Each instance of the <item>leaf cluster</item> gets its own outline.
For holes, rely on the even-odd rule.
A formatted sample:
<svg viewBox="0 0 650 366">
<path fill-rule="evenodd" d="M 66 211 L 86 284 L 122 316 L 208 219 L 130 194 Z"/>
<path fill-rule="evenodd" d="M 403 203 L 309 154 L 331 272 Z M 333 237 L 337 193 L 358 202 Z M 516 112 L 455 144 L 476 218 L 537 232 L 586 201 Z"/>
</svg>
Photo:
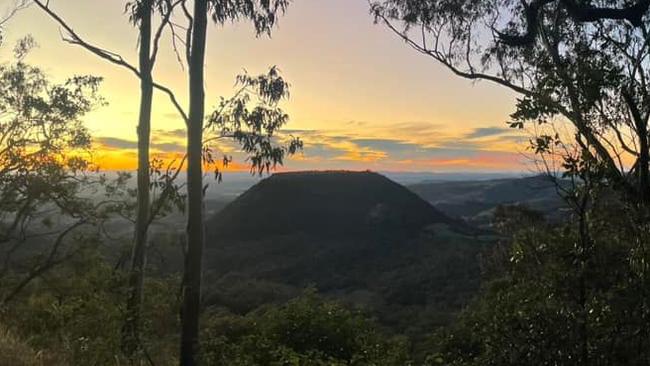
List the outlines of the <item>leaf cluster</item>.
<svg viewBox="0 0 650 366">
<path fill-rule="evenodd" d="M 202 354 L 206 364 L 221 365 L 310 365 L 316 366 L 335 365 L 409 365 L 404 342 L 384 336 L 375 325 L 361 314 L 347 309 L 339 304 L 326 301 L 310 291 L 282 306 L 275 306 L 244 317 L 222 316 L 213 316 L 203 337 Z"/>
<path fill-rule="evenodd" d="M 233 140 L 246 156 L 250 166 L 251 172 L 261 174 L 270 170 L 283 163 L 285 156 L 294 154 L 302 148 L 303 144 L 301 140 L 292 136 L 283 139 L 277 132 L 289 121 L 289 117 L 279 106 L 280 101 L 289 96 L 289 85 L 280 74 L 276 67 L 272 67 L 266 74 L 251 76 L 246 73 L 238 76 L 236 80 L 237 91 L 234 96 L 229 99 L 221 98 L 217 107 L 208 117 L 205 125 L 206 135 L 206 145 L 204 149 L 204 161 L 213 165 L 217 162 L 215 158 L 214 147 L 211 143 L 223 140 Z M 225 166 L 232 161 L 232 156 L 225 156 L 222 160 Z M 221 175 L 217 166 L 215 173 L 219 179 Z"/>
</svg>

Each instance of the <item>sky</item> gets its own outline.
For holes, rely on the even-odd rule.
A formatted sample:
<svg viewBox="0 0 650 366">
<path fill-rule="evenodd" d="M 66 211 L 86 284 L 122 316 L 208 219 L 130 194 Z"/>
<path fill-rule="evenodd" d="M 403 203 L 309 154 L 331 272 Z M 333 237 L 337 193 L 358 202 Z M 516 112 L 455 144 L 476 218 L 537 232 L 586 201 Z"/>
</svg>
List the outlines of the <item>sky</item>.
<svg viewBox="0 0 650 366">
<path fill-rule="evenodd" d="M 299 137 L 305 142 L 304 151 L 286 161 L 285 170 L 324 169 L 436 172 L 465 171 L 525 171 L 529 160 L 526 148 L 527 136 L 507 127 L 508 116 L 514 109 L 515 95 L 500 87 L 486 83 L 475 83 L 455 77 L 433 60 L 412 50 L 383 26 L 374 24 L 367 0 L 295 0 L 270 37 L 256 37 L 250 24 L 244 22 L 209 27 L 206 69 L 207 107 L 215 107 L 220 96 L 227 97 L 233 94 L 235 76 L 245 71 L 251 74 L 261 74 L 276 65 L 291 85 L 290 98 L 280 105 L 291 116 L 284 133 Z M 135 144 L 139 91 L 138 80 L 127 71 L 97 58 L 81 48 L 62 42 L 60 28 L 35 6 L 19 13 L 6 27 L 5 43 L 0 53 L 3 62 L 10 61 L 10 44 L 29 33 L 40 45 L 28 55 L 27 61 L 40 67 L 54 80 L 61 81 L 73 75 L 90 74 L 105 77 L 100 92 L 108 103 L 85 117 L 84 121 L 94 135 L 96 159 L 104 170 L 128 170 L 136 168 Z M 86 40 L 119 54 L 134 64 L 137 60 L 137 34 L 123 13 L 125 1 L 119 0 L 50 0 L 50 6 Z M 152 153 L 166 159 L 184 152 L 184 124 L 164 95 L 156 94 L 154 104 Z M 178 62 L 168 37 L 162 40 L 162 48 L 154 74 L 156 81 L 173 89 L 183 105 L 187 105 L 187 80 L 185 71 Z M 246 170 L 246 161 L 231 143 L 221 146 L 222 151 L 235 157 L 232 170 Z M 7 9 L 14 0 L 0 0 L 0 9 Z"/>
</svg>

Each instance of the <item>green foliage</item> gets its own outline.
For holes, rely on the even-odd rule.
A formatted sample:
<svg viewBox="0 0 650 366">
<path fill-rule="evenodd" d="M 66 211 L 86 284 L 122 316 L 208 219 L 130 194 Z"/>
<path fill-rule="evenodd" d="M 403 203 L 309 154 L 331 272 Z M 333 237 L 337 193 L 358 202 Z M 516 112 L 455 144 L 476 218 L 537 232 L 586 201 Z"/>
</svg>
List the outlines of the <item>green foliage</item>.
<svg viewBox="0 0 650 366">
<path fill-rule="evenodd" d="M 119 343 L 114 334 L 119 334 L 120 309 L 114 300 L 119 296 L 121 280 L 105 266 L 95 266 L 99 263 L 85 258 L 77 261 L 73 265 L 47 279 L 56 285 L 56 289 L 49 290 L 44 286 L 35 285 L 34 292 L 27 295 L 26 303 L 20 307 L 21 312 L 12 316 L 23 333 L 31 335 L 33 344 L 40 348 L 48 348 L 53 346 L 53 341 L 60 344 L 62 354 L 68 354 L 71 364 L 98 364 L 111 361 L 113 351 L 118 349 Z"/>
<path fill-rule="evenodd" d="M 4 309 L 1 321 L 29 341 L 30 346 L 58 356 L 67 365 L 105 365 L 118 364 L 122 358 L 120 351 L 120 332 L 124 317 L 123 299 L 126 286 L 126 279 L 124 274 L 111 268 L 101 256 L 92 251 L 87 251 L 35 281 L 16 299 L 12 306 Z M 154 360 L 161 365 L 174 364 L 178 307 L 176 296 L 177 280 L 152 279 L 147 281 L 145 300 L 143 307 L 144 320 L 143 333 L 144 347 Z"/>
<path fill-rule="evenodd" d="M 230 21 L 247 20 L 251 21 L 256 31 L 257 35 L 270 33 L 277 20 L 278 16 L 285 12 L 291 0 L 210 0 L 208 2 L 213 22 L 219 24 L 223 24 Z"/>
<path fill-rule="evenodd" d="M 24 340 L 19 338 L 12 332 L 0 326 L 0 365 L 15 366 L 53 366 L 64 365 L 53 355 L 42 351 L 38 352 L 28 345 Z"/>
<path fill-rule="evenodd" d="M 212 309 L 201 337 L 204 363 L 208 365 L 260 366 L 267 365 L 312 365 L 316 366 L 349 365 L 366 365 L 389 366 L 410 364 L 406 340 L 386 335 L 376 324 L 357 311 L 351 310 L 340 304 L 328 301 L 310 291 L 301 296 L 282 305 L 263 307 L 245 316 L 227 315 Z M 87 251 L 33 282 L 2 314 L 0 321 L 28 341 L 20 344 L 28 351 L 32 349 L 40 350 L 42 355 L 57 355 L 56 361 L 68 365 L 117 365 L 126 361 L 120 352 L 120 331 L 124 317 L 124 292 L 126 288 L 126 275 L 110 267 L 101 256 L 91 251 Z M 172 365 L 177 363 L 178 299 L 178 278 L 166 279 L 147 279 L 145 286 L 142 335 L 143 349 L 156 365 Z M 140 353 L 139 364 L 147 364 L 146 355 Z"/>
<path fill-rule="evenodd" d="M 628 174 L 625 164 L 619 162 L 622 155 L 633 161 L 638 160 L 637 171 L 649 172 L 644 154 L 648 153 L 647 140 L 648 80 L 650 68 L 646 61 L 650 51 L 647 28 L 650 24 L 647 1 L 607 0 L 579 1 L 550 0 L 546 1 L 492 0 L 373 0 L 371 9 L 377 21 L 385 24 L 416 50 L 442 64 L 459 76 L 474 80 L 487 80 L 509 89 L 518 95 L 515 110 L 511 115 L 510 126 L 516 128 L 532 127 L 537 135 L 531 141 L 531 151 L 543 155 L 573 155 L 573 149 L 582 151 L 576 156 L 602 162 L 608 181 L 649 198 L 647 176 Z M 537 126 L 570 122 L 571 131 L 565 136 L 557 131 L 566 131 L 566 126 Z"/>
<path fill-rule="evenodd" d="M 81 121 L 85 115 L 105 102 L 97 93 L 102 78 L 91 76 L 74 76 L 62 83 L 52 83 L 43 71 L 24 62 L 29 51 L 36 43 L 30 36 L 18 41 L 14 51 L 17 61 L 0 65 L 0 256 L 2 264 L 0 268 L 0 286 L 3 290 L 1 300 L 3 307 L 31 281 L 67 259 L 91 241 L 96 240 L 99 226 L 116 207 L 114 198 L 109 193 L 124 182 L 119 179 L 110 187 L 107 177 L 91 174 L 96 172 L 91 153 L 91 136 Z M 17 275 L 23 275 L 23 281 L 14 281 L 15 288 L 7 289 L 7 276 L 15 280 Z M 96 200 L 90 196 L 106 191 L 106 199 Z"/>
<path fill-rule="evenodd" d="M 628 365 L 647 364 L 650 360 L 648 339 L 650 287 L 647 276 L 648 255 L 646 247 L 650 233 L 648 225 L 642 221 L 631 221 L 631 217 L 640 218 L 614 198 L 611 193 L 594 202 L 585 219 L 555 228 L 533 223 L 517 232 L 513 240 L 503 274 L 489 283 L 478 300 L 462 316 L 460 321 L 452 328 L 438 334 L 439 352 L 429 357 L 430 364 L 459 365 Z"/>
<path fill-rule="evenodd" d="M 309 291 L 302 296 L 293 300 L 282 306 L 275 306 L 243 317 L 225 316 L 214 316 L 210 318 L 208 327 L 203 335 L 202 356 L 206 365 L 248 365 L 252 366 L 279 365 L 329 366 L 334 365 L 409 365 L 405 341 L 388 338 L 381 333 L 374 324 L 359 313 L 347 309 L 336 303 L 328 302 Z"/>
<path fill-rule="evenodd" d="M 292 155 L 303 148 L 302 140 L 294 137 L 283 139 L 277 136 L 278 131 L 289 121 L 289 117 L 278 105 L 281 100 L 289 97 L 289 85 L 283 78 L 276 67 L 272 67 L 266 74 L 251 76 L 247 74 L 239 75 L 236 79 L 237 91 L 231 99 L 220 98 L 219 104 L 207 119 L 205 129 L 208 134 L 203 153 L 205 163 L 216 166 L 215 171 L 217 179 L 221 180 L 221 173 L 214 157 L 214 151 L 218 148 L 212 144 L 218 140 L 229 139 L 235 141 L 246 156 L 250 166 L 251 172 L 259 174 L 275 169 L 278 164 L 282 165 L 285 155 Z M 223 156 L 222 162 L 224 166 L 229 164 L 232 160 L 232 156 Z"/>
</svg>

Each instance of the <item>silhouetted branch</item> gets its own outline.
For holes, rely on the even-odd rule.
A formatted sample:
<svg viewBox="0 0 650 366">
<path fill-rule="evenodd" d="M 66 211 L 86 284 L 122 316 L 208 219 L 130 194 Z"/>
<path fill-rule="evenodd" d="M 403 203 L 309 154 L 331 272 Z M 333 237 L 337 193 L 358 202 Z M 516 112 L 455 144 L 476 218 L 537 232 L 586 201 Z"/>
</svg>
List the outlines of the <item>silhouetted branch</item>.
<svg viewBox="0 0 650 366">
<path fill-rule="evenodd" d="M 650 7 L 650 0 L 641 0 L 632 5 L 621 8 L 595 7 L 578 4 L 575 0 L 559 0 L 571 18 L 577 22 L 594 22 L 602 20 L 624 20 L 636 27 L 642 26 L 642 19 Z M 526 24 L 526 32 L 523 34 L 513 34 L 499 33 L 499 38 L 506 44 L 513 46 L 526 46 L 532 44 L 538 36 L 539 15 L 543 7 L 558 0 L 537 0 L 528 4 L 524 3 Z"/>
<path fill-rule="evenodd" d="M 403 40 L 411 47 L 417 51 L 433 58 L 451 71 L 456 75 L 471 80 L 486 80 L 506 87 L 520 94 L 528 96 L 533 95 L 534 92 L 523 87 L 515 84 L 503 78 L 488 74 L 469 71 L 464 71 L 455 66 L 442 52 L 438 51 L 438 40 L 436 39 L 436 45 L 433 49 L 429 49 L 425 43 L 420 44 L 411 39 L 405 32 L 398 29 L 382 14 L 376 14 L 377 17 L 382 20 L 389 29 Z"/>
<path fill-rule="evenodd" d="M 60 16 L 50 9 L 48 3 L 41 0 L 34 0 L 34 3 L 59 24 L 67 33 L 68 37 L 63 37 L 64 41 L 74 45 L 80 46 L 99 57 L 107 61 L 129 70 L 139 78 L 141 78 L 141 74 L 135 66 L 128 62 L 120 55 L 91 44 L 79 36 Z M 153 81 L 153 86 L 167 95 L 174 106 L 185 122 L 186 124 L 189 118 L 178 101 L 174 93 L 167 87 Z"/>
<path fill-rule="evenodd" d="M 154 203 L 152 206 L 151 211 L 147 225 L 148 226 L 152 224 L 159 214 L 167 201 L 170 195 L 174 192 L 176 188 L 173 184 L 182 170 L 184 166 L 187 159 L 187 154 L 185 154 L 179 163 L 177 167 L 173 167 L 175 160 L 172 161 L 168 164 L 166 172 L 167 177 L 165 186 L 160 196 Z M 175 172 L 171 173 L 172 169 Z"/>
<path fill-rule="evenodd" d="M 155 33 L 152 44 L 153 44 L 153 48 L 151 58 L 151 65 L 155 64 L 155 63 L 159 49 L 160 38 L 161 38 L 165 28 L 169 25 L 171 29 L 171 24 L 170 20 L 174 10 L 183 0 L 177 0 L 174 2 L 169 4 L 168 7 L 163 14 L 161 22 L 158 27 Z"/>
<path fill-rule="evenodd" d="M 188 24 L 186 31 L 186 38 L 185 42 L 186 48 L 186 61 L 189 66 L 191 58 L 191 44 L 194 19 L 190 11 L 187 7 L 186 1 L 183 1 L 181 4 L 182 9 L 185 16 L 187 18 Z"/>
<path fill-rule="evenodd" d="M 183 46 L 187 47 L 186 43 L 185 45 L 185 40 L 177 33 L 175 27 L 181 27 L 170 21 L 169 25 L 172 37 L 171 38 L 172 44 L 172 48 L 174 52 L 178 62 L 181 67 L 182 70 L 185 70 L 184 65 L 179 49 L 177 42 L 180 42 Z"/>
<path fill-rule="evenodd" d="M 30 1 L 28 0 L 18 0 L 5 16 L 1 19 L 0 20 L 0 28 L 3 26 L 20 11 L 25 9 L 29 7 L 30 5 Z"/>
<path fill-rule="evenodd" d="M 58 235 L 45 260 L 35 265 L 23 279 L 15 286 L 14 286 L 2 300 L 0 307 L 4 307 L 30 283 L 36 278 L 52 268 L 70 258 L 73 254 L 67 255 L 61 258 L 57 258 L 57 255 L 64 240 L 69 234 L 79 227 L 85 225 L 88 221 L 84 219 L 76 222 L 68 227 Z"/>
</svg>

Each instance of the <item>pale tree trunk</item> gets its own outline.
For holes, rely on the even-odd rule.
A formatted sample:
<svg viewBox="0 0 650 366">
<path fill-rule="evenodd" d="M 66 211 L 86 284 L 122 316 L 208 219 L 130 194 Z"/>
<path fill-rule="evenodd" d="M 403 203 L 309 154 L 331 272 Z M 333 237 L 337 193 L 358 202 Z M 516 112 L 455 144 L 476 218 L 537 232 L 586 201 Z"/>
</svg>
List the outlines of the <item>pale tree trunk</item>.
<svg viewBox="0 0 650 366">
<path fill-rule="evenodd" d="M 202 157 L 203 124 L 205 104 L 204 79 L 204 68 L 207 25 L 207 0 L 194 0 L 194 15 L 190 50 L 189 75 L 190 105 L 188 127 L 187 154 L 188 160 L 187 183 L 188 202 L 187 233 L 187 246 L 182 290 L 183 300 L 181 312 L 182 327 L 180 363 L 183 366 L 193 366 L 197 364 L 197 359 L 201 294 L 202 256 L 204 241 L 203 212 Z"/>
<path fill-rule="evenodd" d="M 131 260 L 131 265 L 128 278 L 128 291 L 126 309 L 126 317 L 123 332 L 122 345 L 127 356 L 133 357 L 140 346 L 140 340 L 139 333 L 146 261 L 147 241 L 147 235 L 149 223 L 150 207 L 150 177 L 149 172 L 150 168 L 149 157 L 152 107 L 153 89 L 152 66 L 150 57 L 151 49 L 152 17 L 152 0 L 144 0 L 143 5 L 144 9 L 139 25 L 140 35 L 139 62 L 141 95 L 138 126 L 137 130 L 138 136 L 137 202 L 137 207 L 135 229 Z"/>
</svg>

